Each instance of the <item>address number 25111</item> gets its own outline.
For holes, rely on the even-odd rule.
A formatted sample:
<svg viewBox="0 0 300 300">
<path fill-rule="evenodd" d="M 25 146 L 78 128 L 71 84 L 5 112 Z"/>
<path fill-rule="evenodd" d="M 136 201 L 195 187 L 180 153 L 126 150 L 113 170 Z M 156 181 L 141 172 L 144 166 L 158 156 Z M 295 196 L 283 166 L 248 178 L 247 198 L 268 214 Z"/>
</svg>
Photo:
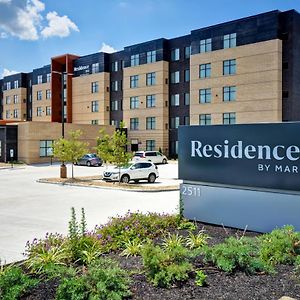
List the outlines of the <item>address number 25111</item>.
<svg viewBox="0 0 300 300">
<path fill-rule="evenodd" d="M 181 188 L 181 194 L 183 195 L 196 197 L 200 197 L 201 193 L 201 191 L 200 187 L 193 186 L 189 185 L 182 185 Z"/>
</svg>

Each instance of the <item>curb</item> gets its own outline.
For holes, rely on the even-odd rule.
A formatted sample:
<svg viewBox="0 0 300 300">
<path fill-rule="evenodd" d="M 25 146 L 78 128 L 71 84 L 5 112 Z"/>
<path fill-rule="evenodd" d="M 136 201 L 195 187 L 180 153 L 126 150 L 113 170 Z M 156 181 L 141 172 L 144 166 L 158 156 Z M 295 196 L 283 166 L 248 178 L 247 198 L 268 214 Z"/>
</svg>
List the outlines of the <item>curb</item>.
<svg viewBox="0 0 300 300">
<path fill-rule="evenodd" d="M 132 192 L 164 192 L 175 191 L 179 191 L 179 184 L 175 186 L 156 187 L 154 187 L 151 189 L 135 188 L 117 187 L 89 185 L 87 185 L 83 183 L 60 182 L 51 182 L 45 179 L 39 179 L 35 182 L 49 184 L 61 185 L 62 186 L 68 185 L 67 186 L 85 187 L 92 188 L 104 189 L 113 190 L 118 190 Z"/>
</svg>

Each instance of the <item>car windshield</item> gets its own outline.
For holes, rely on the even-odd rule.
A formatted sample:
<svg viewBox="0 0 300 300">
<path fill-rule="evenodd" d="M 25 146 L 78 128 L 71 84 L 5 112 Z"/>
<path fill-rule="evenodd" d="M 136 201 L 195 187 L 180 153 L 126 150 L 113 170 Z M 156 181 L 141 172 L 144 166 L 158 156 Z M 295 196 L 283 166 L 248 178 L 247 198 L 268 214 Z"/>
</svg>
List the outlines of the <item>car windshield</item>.
<svg viewBox="0 0 300 300">
<path fill-rule="evenodd" d="M 120 169 L 126 169 L 130 168 L 133 164 L 130 164 L 122 166 L 121 165 Z M 117 166 L 115 166 L 114 169 L 119 169 L 119 167 Z"/>
<path fill-rule="evenodd" d="M 143 153 L 141 152 L 137 152 L 137 154 L 136 152 L 134 156 L 141 157 L 143 157 Z"/>
</svg>

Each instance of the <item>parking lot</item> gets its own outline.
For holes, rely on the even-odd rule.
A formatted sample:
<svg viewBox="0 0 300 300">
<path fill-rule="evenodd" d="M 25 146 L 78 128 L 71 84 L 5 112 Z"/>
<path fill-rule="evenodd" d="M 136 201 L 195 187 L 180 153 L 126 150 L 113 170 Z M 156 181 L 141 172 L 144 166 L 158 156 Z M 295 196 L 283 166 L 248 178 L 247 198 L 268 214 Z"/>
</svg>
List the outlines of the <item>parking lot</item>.
<svg viewBox="0 0 300 300">
<path fill-rule="evenodd" d="M 51 165 L 24 166 L 12 168 L 0 168 L 0 185 L 1 189 L 0 196 L 0 260 L 9 262 L 23 259 L 22 253 L 27 240 L 44 237 L 47 232 L 59 232 L 67 235 L 68 222 L 70 217 L 70 208 L 74 206 L 79 216 L 81 206 L 85 208 L 88 228 L 92 229 L 96 224 L 103 224 L 112 216 L 121 215 L 129 211 L 173 213 L 178 209 L 178 191 L 150 193 L 146 192 L 135 192 L 84 187 L 67 186 L 37 183 L 36 179 L 59 176 L 59 164 Z M 160 176 L 158 180 L 168 182 L 178 178 L 177 163 L 172 163 L 158 166 Z M 74 172 L 75 176 L 93 176 L 102 174 L 105 167 L 93 167 L 75 166 Z M 71 166 L 68 166 L 68 174 L 70 177 Z"/>
</svg>

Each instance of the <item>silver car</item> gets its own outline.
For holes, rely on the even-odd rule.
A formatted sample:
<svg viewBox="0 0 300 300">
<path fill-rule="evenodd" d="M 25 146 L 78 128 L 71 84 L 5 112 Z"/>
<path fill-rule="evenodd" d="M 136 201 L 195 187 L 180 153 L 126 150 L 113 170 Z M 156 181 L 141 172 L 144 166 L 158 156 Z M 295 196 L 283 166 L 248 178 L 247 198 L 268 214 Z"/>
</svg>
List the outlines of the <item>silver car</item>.
<svg viewBox="0 0 300 300">
<path fill-rule="evenodd" d="M 167 164 L 168 161 L 166 156 L 161 153 L 158 151 L 138 151 L 134 154 L 133 161 L 137 162 L 138 161 L 150 161 L 154 163 L 155 164 Z"/>
<path fill-rule="evenodd" d="M 90 153 L 92 154 L 87 154 L 83 156 L 83 157 L 79 159 L 77 163 L 74 163 L 78 165 L 93 166 L 101 166 L 103 162 L 102 162 L 101 158 L 99 158 L 96 154 Z"/>
<path fill-rule="evenodd" d="M 151 162 L 139 162 L 135 163 L 132 163 L 125 167 L 120 168 L 120 171 L 118 167 L 117 167 L 104 171 L 103 176 L 103 180 L 108 181 L 119 181 L 120 177 L 120 181 L 124 183 L 128 183 L 132 180 L 136 183 L 138 183 L 140 179 L 141 180 L 146 180 L 150 183 L 154 183 L 155 181 L 159 176 L 158 170 L 156 166 Z"/>
</svg>

